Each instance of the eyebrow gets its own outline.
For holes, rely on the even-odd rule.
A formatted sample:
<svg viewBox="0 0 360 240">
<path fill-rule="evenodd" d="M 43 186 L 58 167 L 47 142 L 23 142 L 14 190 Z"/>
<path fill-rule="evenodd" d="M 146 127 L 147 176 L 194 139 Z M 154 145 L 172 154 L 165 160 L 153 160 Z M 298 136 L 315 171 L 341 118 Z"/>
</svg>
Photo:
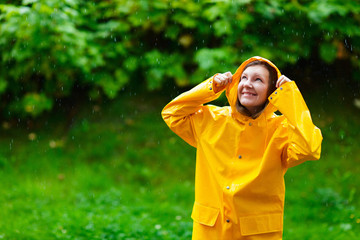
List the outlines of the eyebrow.
<svg viewBox="0 0 360 240">
<path fill-rule="evenodd" d="M 256 76 L 265 77 L 263 76 L 258 73 L 253 74 Z"/>
<path fill-rule="evenodd" d="M 254 73 L 254 76 L 263 78 L 266 76 L 263 76 L 258 73 Z M 244 73 L 243 72 L 241 76 L 246 75 L 246 76 L 249 74 Z"/>
</svg>

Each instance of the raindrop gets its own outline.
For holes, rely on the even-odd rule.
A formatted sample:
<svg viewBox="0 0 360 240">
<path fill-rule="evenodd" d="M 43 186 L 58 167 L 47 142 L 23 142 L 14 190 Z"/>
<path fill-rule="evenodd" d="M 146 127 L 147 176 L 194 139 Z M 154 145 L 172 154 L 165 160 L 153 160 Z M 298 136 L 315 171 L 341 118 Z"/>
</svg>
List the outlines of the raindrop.
<svg viewBox="0 0 360 240">
<path fill-rule="evenodd" d="M 14 141 L 15 140 L 11 139 L 9 147 L 10 150 L 12 150 L 12 146 Z"/>
</svg>

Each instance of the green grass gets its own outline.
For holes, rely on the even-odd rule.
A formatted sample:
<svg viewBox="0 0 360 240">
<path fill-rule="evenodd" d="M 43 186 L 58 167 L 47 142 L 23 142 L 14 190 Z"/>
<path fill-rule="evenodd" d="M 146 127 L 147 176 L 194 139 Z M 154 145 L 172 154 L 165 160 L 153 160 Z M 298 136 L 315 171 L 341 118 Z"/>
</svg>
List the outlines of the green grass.
<svg viewBox="0 0 360 240">
<path fill-rule="evenodd" d="M 194 184 L 195 150 L 170 131 L 160 117 L 160 110 L 171 99 L 159 96 L 143 95 L 139 96 L 123 96 L 112 102 L 100 106 L 84 105 L 68 127 L 64 116 L 55 113 L 41 119 L 30 129 L 16 123 L 3 123 L 0 139 L 0 239 L 129 239 L 190 239 L 192 227 L 190 216 L 194 197 Z M 322 129 L 324 137 L 322 159 L 316 162 L 309 162 L 289 170 L 286 175 L 286 198 L 284 232 L 284 240 L 323 239 L 356 240 L 360 234 L 359 187 L 360 179 L 359 136 L 359 110 L 348 107 L 328 110 L 326 106 L 313 100 L 310 104 L 315 123 Z"/>
</svg>

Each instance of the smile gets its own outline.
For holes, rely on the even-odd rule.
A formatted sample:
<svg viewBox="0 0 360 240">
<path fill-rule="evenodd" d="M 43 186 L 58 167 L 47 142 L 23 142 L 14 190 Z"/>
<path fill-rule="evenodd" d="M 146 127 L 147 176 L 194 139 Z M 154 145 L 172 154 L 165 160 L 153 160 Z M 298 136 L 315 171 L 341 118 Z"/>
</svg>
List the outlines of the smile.
<svg viewBox="0 0 360 240">
<path fill-rule="evenodd" d="M 242 92 L 242 95 L 247 96 L 255 96 L 258 94 L 247 92 Z"/>
</svg>

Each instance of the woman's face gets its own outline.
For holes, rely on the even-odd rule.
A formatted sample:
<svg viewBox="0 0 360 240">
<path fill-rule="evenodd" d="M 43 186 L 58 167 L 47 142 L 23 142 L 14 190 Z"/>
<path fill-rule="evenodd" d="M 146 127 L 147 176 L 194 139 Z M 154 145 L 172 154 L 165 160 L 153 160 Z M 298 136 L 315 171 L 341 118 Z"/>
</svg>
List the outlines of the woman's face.
<svg viewBox="0 0 360 240">
<path fill-rule="evenodd" d="M 249 110 L 251 114 L 253 114 L 260 111 L 266 101 L 268 96 L 267 97 L 269 86 L 269 71 L 263 66 L 259 65 L 255 65 L 247 68 L 243 72 L 240 79 L 238 87 L 238 98 L 241 104 Z"/>
</svg>

